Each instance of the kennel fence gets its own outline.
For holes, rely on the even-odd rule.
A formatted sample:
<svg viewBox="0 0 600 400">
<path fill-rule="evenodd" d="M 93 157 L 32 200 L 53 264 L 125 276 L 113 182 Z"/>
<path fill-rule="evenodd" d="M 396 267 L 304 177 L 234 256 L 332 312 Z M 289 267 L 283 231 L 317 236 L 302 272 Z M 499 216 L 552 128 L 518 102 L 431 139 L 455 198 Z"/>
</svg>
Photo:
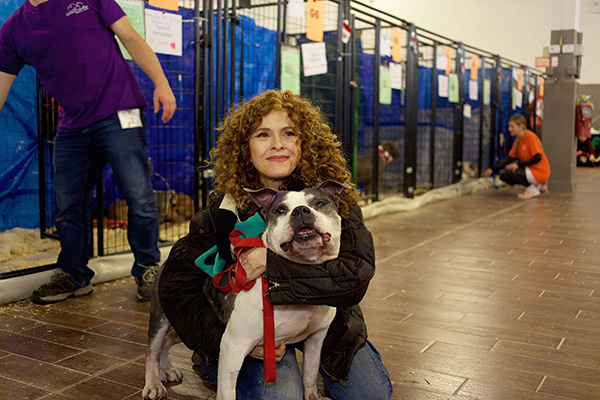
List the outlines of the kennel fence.
<svg viewBox="0 0 600 400">
<path fill-rule="evenodd" d="M 512 70 L 523 70 L 528 83 L 521 92 L 524 100 L 534 93 L 533 102 L 537 101 L 538 93 L 529 82 L 538 83 L 541 73 L 495 55 L 414 26 L 398 17 L 383 13 L 359 1 L 325 1 L 324 32 L 328 73 L 309 77 L 300 74 L 300 94 L 311 98 L 320 105 L 341 142 L 355 174 L 359 155 L 369 155 L 374 168 L 378 162 L 378 143 L 383 140 L 393 140 L 399 145 L 400 156 L 384 169 L 381 177 L 375 175 L 373 200 L 392 195 L 411 197 L 430 188 L 443 187 L 461 180 L 463 162 L 471 162 L 480 174 L 492 163 L 506 155 L 511 140 L 506 128 L 509 114 L 525 112 L 523 107 L 516 107 L 514 91 L 517 80 Z M 235 1 L 189 0 L 176 12 L 183 17 L 183 57 L 158 55 L 178 101 L 178 109 L 172 122 L 164 126 L 153 113 L 146 113 L 149 144 L 149 156 L 156 174 L 153 182 L 158 193 L 167 199 L 161 226 L 162 244 L 171 243 L 186 232 L 188 223 L 176 224 L 174 214 L 185 214 L 185 220 L 200 206 L 205 204 L 212 186 L 211 171 L 206 168 L 209 150 L 216 142 L 218 125 L 232 106 L 265 90 L 280 87 L 280 68 L 282 47 L 299 49 L 306 42 L 305 19 L 291 16 L 286 11 L 286 1 Z M 40 87 L 39 113 L 41 217 L 43 236 L 53 235 L 56 207 L 53 199 L 51 158 L 53 134 L 58 106 Z M 110 235 L 119 228 L 121 218 L 114 219 L 116 205 L 122 199 L 108 166 L 95 193 L 97 235 L 96 253 L 100 255 L 128 251 L 126 246 L 117 246 L 117 238 Z M 401 90 L 386 87 L 392 57 L 387 51 L 395 28 L 402 32 L 401 53 Z M 460 88 L 458 102 L 450 102 L 447 96 L 440 96 L 438 82 L 447 72 L 436 64 L 443 53 L 447 56 Z M 480 57 L 476 100 L 469 96 L 470 60 L 472 56 Z M 152 84 L 133 62 L 132 66 L 150 104 L 152 99 Z M 342 43 L 341 32 L 345 20 L 353 30 L 349 43 Z M 184 203 L 190 205 L 180 213 L 173 206 Z M 490 101 L 484 103 L 483 99 L 488 90 Z M 470 108 L 470 116 L 465 116 L 464 106 Z M 391 92 L 388 100 L 380 100 Z"/>
</svg>

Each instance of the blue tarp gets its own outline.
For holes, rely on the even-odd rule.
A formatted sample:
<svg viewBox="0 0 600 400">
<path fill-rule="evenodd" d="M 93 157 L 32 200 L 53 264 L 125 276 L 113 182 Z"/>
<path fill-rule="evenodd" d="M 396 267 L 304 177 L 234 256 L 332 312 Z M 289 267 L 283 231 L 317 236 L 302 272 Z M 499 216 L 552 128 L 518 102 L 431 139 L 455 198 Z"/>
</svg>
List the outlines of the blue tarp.
<svg viewBox="0 0 600 400">
<path fill-rule="evenodd" d="M 36 75 L 34 70 L 29 66 L 22 70 L 13 84 L 5 104 L 0 113 L 0 232 L 17 227 L 32 229 L 39 227 L 38 170 L 37 143 L 37 118 Z M 23 3 L 23 0 L 3 0 L 0 4 L 0 25 Z"/>
</svg>

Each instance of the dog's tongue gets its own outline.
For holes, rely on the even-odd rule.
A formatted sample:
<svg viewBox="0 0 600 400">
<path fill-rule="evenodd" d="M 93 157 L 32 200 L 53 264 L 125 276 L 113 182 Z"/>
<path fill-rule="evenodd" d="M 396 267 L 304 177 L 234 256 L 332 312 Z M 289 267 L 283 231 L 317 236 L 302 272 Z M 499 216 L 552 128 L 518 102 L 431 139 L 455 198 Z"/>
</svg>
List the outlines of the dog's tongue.
<svg viewBox="0 0 600 400">
<path fill-rule="evenodd" d="M 303 227 L 298 230 L 291 241 L 281 244 L 280 246 L 283 251 L 286 252 L 292 247 L 293 242 L 306 242 L 314 238 L 319 233 L 313 228 L 307 227 Z M 328 234 L 322 235 L 324 242 L 329 242 L 330 238 Z"/>
</svg>

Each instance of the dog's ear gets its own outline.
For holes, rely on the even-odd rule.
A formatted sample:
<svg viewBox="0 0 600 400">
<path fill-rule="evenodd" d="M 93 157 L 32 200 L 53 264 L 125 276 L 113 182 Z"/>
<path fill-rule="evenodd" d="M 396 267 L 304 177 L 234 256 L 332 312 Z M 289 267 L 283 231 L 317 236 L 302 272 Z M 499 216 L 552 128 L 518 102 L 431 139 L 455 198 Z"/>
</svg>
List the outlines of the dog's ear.
<svg viewBox="0 0 600 400">
<path fill-rule="evenodd" d="M 328 180 L 321 183 L 319 187 L 338 204 L 339 202 L 339 195 L 343 188 L 349 189 L 352 187 L 346 183 L 341 183 L 332 180 Z"/>
<path fill-rule="evenodd" d="M 256 190 L 249 189 L 244 187 L 244 190 L 251 196 L 253 200 L 261 209 L 264 214 L 269 209 L 273 202 L 273 201 L 279 192 L 273 189 L 268 188 L 264 188 Z"/>
</svg>

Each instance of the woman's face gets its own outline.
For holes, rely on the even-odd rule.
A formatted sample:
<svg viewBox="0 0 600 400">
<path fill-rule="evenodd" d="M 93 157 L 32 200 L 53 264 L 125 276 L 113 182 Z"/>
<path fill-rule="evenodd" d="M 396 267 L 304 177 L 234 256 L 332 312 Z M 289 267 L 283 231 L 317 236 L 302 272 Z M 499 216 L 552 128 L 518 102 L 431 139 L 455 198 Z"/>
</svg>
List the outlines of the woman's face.
<svg viewBox="0 0 600 400">
<path fill-rule="evenodd" d="M 525 131 L 525 127 L 519 124 L 517 124 L 511 121 L 509 121 L 509 123 L 508 127 L 509 131 L 512 136 L 518 136 L 520 137 Z"/>
<path fill-rule="evenodd" d="M 277 189 L 284 179 L 290 175 L 298 165 L 300 158 L 300 152 L 297 147 L 298 136 L 293 131 L 294 123 L 290 120 L 287 111 L 272 111 L 263 117 L 262 122 L 251 136 L 249 142 L 251 162 L 255 167 L 264 186 L 270 188 Z"/>
</svg>

